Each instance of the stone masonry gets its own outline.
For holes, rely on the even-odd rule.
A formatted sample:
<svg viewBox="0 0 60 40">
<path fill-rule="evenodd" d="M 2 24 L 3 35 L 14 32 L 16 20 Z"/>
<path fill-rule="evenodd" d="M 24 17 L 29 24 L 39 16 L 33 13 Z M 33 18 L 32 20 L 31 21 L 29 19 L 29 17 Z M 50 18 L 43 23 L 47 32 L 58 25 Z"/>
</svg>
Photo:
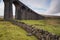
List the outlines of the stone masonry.
<svg viewBox="0 0 60 40">
<path fill-rule="evenodd" d="M 13 19 L 13 15 L 12 4 L 16 5 L 15 6 L 15 19 L 16 19 L 23 20 L 21 19 L 26 20 L 24 19 L 33 20 L 44 19 L 44 17 L 38 14 L 28 7 L 18 0 L 3 0 L 4 2 L 4 19 L 8 20 L 9 19 Z"/>
</svg>

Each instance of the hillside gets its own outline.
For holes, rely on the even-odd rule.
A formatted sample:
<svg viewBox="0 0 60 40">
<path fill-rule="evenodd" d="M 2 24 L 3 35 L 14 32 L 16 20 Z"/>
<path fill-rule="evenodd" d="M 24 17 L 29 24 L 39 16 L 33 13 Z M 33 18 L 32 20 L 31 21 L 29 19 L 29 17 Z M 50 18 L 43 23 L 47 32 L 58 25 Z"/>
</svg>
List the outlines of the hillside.
<svg viewBox="0 0 60 40">
<path fill-rule="evenodd" d="M 45 30 L 53 34 L 55 34 L 60 35 L 60 20 L 59 22 L 60 19 L 49 19 L 45 20 L 17 20 L 23 22 L 29 25 L 33 25 L 31 26 L 36 28 Z"/>
<path fill-rule="evenodd" d="M 33 36 L 29 36 L 27 35 L 28 33 L 23 29 L 17 26 L 12 24 L 11 22 L 5 21 L 0 21 L 0 40 L 37 40 L 37 38 Z"/>
<path fill-rule="evenodd" d="M 28 34 L 25 30 L 20 27 L 16 26 L 18 25 L 13 25 L 12 23 L 7 21 L 3 21 L 3 19 L 0 19 L 0 40 L 38 40 L 36 37 L 32 35 L 33 36 L 28 36 Z M 31 25 L 31 26 L 36 28 L 37 29 L 42 29 L 47 31 L 53 34 L 60 35 L 60 20 L 59 22 L 60 19 L 47 19 L 43 20 L 16 20 L 19 22 L 23 22 L 29 25 Z"/>
</svg>

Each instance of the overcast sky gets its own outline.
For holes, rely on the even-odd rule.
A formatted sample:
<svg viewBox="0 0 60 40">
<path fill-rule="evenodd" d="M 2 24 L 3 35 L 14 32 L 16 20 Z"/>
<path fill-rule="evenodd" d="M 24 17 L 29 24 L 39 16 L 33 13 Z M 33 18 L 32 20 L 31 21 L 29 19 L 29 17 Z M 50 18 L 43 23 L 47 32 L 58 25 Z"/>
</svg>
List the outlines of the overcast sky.
<svg viewBox="0 0 60 40">
<path fill-rule="evenodd" d="M 39 14 L 45 15 L 49 15 L 60 16 L 60 0 L 19 0 L 22 2 L 30 8 Z M 0 15 L 3 15 L 4 13 L 4 4 L 2 0 L 0 0 Z M 14 9 L 13 9 L 14 11 L 16 10 Z M 14 7 L 14 6 L 13 5 L 13 7 Z"/>
</svg>

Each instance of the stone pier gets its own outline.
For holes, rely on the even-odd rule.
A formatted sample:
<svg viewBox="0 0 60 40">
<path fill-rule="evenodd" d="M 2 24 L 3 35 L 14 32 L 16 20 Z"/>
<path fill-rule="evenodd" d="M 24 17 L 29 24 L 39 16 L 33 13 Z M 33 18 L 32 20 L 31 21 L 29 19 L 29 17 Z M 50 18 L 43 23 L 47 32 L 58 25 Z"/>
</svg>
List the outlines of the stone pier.
<svg viewBox="0 0 60 40">
<path fill-rule="evenodd" d="M 3 0 L 4 2 L 4 7 L 5 5 L 4 10 L 4 19 L 7 19 L 5 20 L 9 19 L 13 19 L 13 15 L 12 8 L 12 2 L 9 0 Z"/>
</svg>

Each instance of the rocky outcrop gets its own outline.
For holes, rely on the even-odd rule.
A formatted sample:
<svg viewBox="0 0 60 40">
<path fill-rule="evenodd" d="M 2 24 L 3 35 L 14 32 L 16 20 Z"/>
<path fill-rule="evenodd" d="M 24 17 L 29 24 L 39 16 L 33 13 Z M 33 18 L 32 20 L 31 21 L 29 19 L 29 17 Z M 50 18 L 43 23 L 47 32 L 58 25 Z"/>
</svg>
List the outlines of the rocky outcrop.
<svg viewBox="0 0 60 40">
<path fill-rule="evenodd" d="M 32 25 L 28 25 L 22 22 L 19 22 L 14 20 L 10 20 L 10 22 L 13 22 L 11 23 L 17 25 L 25 30 L 29 33 L 28 36 L 34 35 L 35 36 L 39 39 L 37 40 L 60 40 L 60 36 L 55 35 L 50 33 L 47 31 L 45 31 L 41 29 L 35 29 L 37 28 L 30 26 Z"/>
</svg>

